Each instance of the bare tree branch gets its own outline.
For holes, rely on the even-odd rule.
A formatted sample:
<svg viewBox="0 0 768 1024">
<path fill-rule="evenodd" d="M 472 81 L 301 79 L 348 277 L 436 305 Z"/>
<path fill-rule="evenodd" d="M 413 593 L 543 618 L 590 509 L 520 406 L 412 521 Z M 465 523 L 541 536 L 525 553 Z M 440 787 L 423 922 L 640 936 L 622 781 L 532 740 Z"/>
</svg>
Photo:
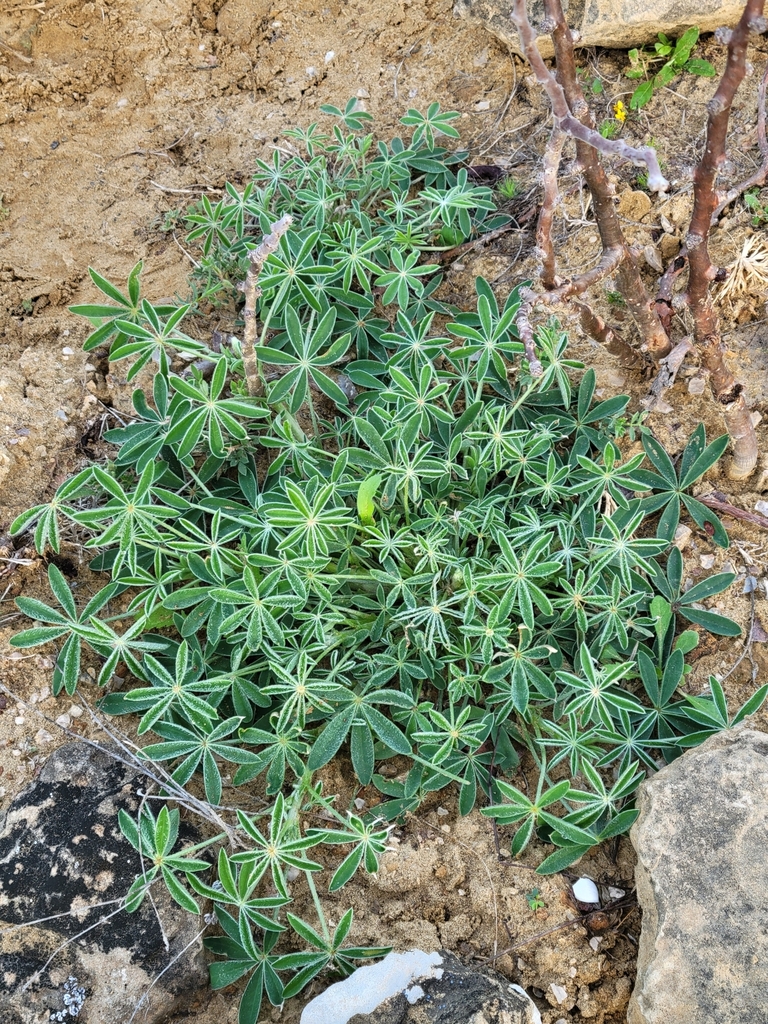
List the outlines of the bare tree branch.
<svg viewBox="0 0 768 1024">
<path fill-rule="evenodd" d="M 763 158 L 761 166 L 749 177 L 738 185 L 729 190 L 716 208 L 711 219 L 711 227 L 716 224 L 724 209 L 751 187 L 763 185 L 768 175 L 768 139 L 766 135 L 766 89 L 768 85 L 768 64 L 767 62 L 758 91 L 758 106 L 757 129 L 758 145 Z"/>
<path fill-rule="evenodd" d="M 747 0 L 741 19 L 729 36 L 726 67 L 713 98 L 709 101 L 705 149 L 694 174 L 694 206 L 685 246 L 689 265 L 689 278 L 686 298 L 694 325 L 694 339 L 704 365 L 709 371 L 714 398 L 723 406 L 725 422 L 733 443 L 733 458 L 727 474 L 734 479 L 746 479 L 754 469 L 758 454 L 756 435 L 743 393 L 743 385 L 737 382 L 725 363 L 718 318 L 710 293 L 710 286 L 717 272 L 711 261 L 708 246 L 710 228 L 717 204 L 715 182 L 719 166 L 724 162 L 727 130 L 733 100 L 746 72 L 746 52 L 751 31 L 765 31 L 763 13 L 765 0 Z"/>
<path fill-rule="evenodd" d="M 537 80 L 549 97 L 557 127 L 573 138 L 583 142 L 605 155 L 615 156 L 648 169 L 648 187 L 653 191 L 665 191 L 670 185 L 661 172 L 655 150 L 651 147 L 631 147 L 623 140 L 609 140 L 574 116 L 567 100 L 563 87 L 548 70 L 536 44 L 536 36 L 528 18 L 525 0 L 514 0 L 512 12 L 510 16 L 518 31 L 522 47 Z M 554 4 L 545 2 L 549 22 L 552 18 L 551 9 Z M 554 22 L 543 27 L 554 35 Z M 558 0 L 557 5 L 564 24 L 561 7 Z"/>
</svg>

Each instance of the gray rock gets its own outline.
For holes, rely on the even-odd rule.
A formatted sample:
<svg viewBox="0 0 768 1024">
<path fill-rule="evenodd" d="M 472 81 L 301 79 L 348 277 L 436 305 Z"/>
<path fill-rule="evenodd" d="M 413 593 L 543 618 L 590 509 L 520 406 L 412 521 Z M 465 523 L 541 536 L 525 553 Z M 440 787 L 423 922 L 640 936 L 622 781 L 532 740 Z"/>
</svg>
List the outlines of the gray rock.
<svg viewBox="0 0 768 1024">
<path fill-rule="evenodd" d="M 655 41 L 660 31 L 676 39 L 689 27 L 697 25 L 702 32 L 713 31 L 722 26 L 733 27 L 741 16 L 744 6 L 742 0 L 650 0 L 644 3 L 630 0 L 564 0 L 563 6 L 569 26 L 581 33 L 577 45 L 624 49 Z M 460 16 L 486 28 L 516 53 L 520 53 L 519 37 L 509 18 L 512 0 L 456 0 L 454 10 Z M 544 19 L 543 0 L 529 0 L 528 9 L 531 23 L 534 27 Z M 552 56 L 553 50 L 549 36 L 541 36 L 537 42 L 544 56 Z"/>
<path fill-rule="evenodd" d="M 425 954 L 417 949 L 404 954 L 391 953 L 379 963 L 360 968 L 351 977 L 333 985 L 305 1007 L 300 1024 L 541 1024 L 540 1013 L 524 991 L 491 970 L 479 970 L 465 964 L 451 952 Z"/>
<path fill-rule="evenodd" d="M 61 746 L 47 761 L 38 779 L 14 800 L 0 826 L 0 1021 L 4 1024 L 39 1024 L 75 1020 L 80 1024 L 127 1024 L 138 1007 L 136 1021 L 155 1022 L 184 1005 L 207 980 L 201 941 L 194 942 L 201 920 L 179 908 L 158 884 L 153 890 L 157 914 L 148 899 L 134 915 L 121 911 L 92 930 L 79 934 L 117 908 L 112 905 L 89 911 L 87 907 L 123 897 L 140 868 L 138 855 L 123 837 L 116 816 L 121 807 L 134 814 L 139 806 L 138 790 L 147 778 L 82 742 Z M 141 1003 L 154 980 L 190 942 L 191 946 L 162 976 Z M 40 976 L 24 991 L 24 984 L 39 972 Z M 8 929 L 28 921 L 40 922 L 31 926 Z"/>
<path fill-rule="evenodd" d="M 741 1024 L 768 1020 L 765 998 L 768 991 L 768 888 L 766 884 L 766 851 L 768 847 L 768 735 L 741 727 L 718 734 L 666 767 L 642 785 L 639 794 L 640 814 L 630 836 L 638 855 L 636 874 L 638 897 L 643 910 L 637 980 L 628 1011 L 628 1024 Z"/>
</svg>

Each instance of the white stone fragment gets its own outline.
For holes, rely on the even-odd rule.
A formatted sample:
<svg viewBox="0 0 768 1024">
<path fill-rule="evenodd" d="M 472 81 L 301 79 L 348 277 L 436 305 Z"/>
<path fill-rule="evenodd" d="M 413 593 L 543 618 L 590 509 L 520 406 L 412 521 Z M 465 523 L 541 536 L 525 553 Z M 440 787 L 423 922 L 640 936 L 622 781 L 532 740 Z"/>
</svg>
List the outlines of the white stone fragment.
<svg viewBox="0 0 768 1024">
<path fill-rule="evenodd" d="M 550 983 L 550 988 L 558 1004 L 562 1004 L 567 998 L 567 989 L 554 983 Z"/>
<path fill-rule="evenodd" d="M 692 536 L 692 532 L 691 528 L 684 524 L 679 524 L 675 532 L 673 540 L 673 545 L 682 551 L 686 548 Z"/>
<path fill-rule="evenodd" d="M 414 1005 L 419 999 L 424 998 L 425 994 L 423 988 L 417 984 L 405 990 L 404 994 L 409 1004 Z"/>
<path fill-rule="evenodd" d="M 68 714 L 73 718 L 80 718 L 83 714 L 83 709 L 78 705 L 72 704 L 68 710 Z"/>
<path fill-rule="evenodd" d="M 371 1013 L 385 1000 L 409 988 L 415 978 L 442 978 L 442 958 L 438 952 L 427 954 L 420 950 L 412 950 L 402 954 L 391 953 L 380 962 L 360 968 L 349 977 L 332 985 L 308 1004 L 301 1013 L 300 1024 L 346 1024 L 354 1015 Z"/>
<path fill-rule="evenodd" d="M 581 877 L 573 884 L 572 889 L 574 896 L 579 902 L 591 904 L 598 904 L 600 900 L 599 892 L 596 885 L 593 880 L 587 877 Z"/>
<path fill-rule="evenodd" d="M 55 721 L 57 725 L 63 728 L 69 728 L 71 724 L 71 719 L 69 714 L 65 713 L 57 717 Z"/>
</svg>

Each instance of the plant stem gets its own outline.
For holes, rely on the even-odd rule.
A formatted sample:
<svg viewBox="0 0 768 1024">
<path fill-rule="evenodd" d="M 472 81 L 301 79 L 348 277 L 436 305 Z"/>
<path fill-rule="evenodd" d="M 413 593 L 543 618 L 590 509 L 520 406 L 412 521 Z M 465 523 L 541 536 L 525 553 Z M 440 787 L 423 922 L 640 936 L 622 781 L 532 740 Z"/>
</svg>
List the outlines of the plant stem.
<svg viewBox="0 0 768 1024">
<path fill-rule="evenodd" d="M 245 377 L 249 395 L 256 396 L 263 394 L 265 386 L 259 367 L 257 353 L 257 323 L 256 304 L 262 293 L 258 280 L 263 264 L 269 255 L 277 251 L 281 237 L 291 227 L 292 219 L 290 215 L 286 215 L 271 225 L 271 233 L 267 234 L 257 248 L 251 251 L 249 255 L 250 264 L 245 281 L 242 286 L 245 297 L 244 320 L 243 361 Z"/>
</svg>

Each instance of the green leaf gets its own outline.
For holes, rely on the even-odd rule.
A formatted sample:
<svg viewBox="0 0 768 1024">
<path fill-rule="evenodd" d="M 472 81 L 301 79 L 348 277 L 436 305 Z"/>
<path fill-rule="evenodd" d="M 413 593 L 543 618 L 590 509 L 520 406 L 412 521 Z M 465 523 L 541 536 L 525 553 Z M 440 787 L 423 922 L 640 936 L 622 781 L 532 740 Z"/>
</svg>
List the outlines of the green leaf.
<svg viewBox="0 0 768 1024">
<path fill-rule="evenodd" d="M 642 84 L 635 89 L 630 100 L 630 108 L 633 110 L 639 109 L 646 105 L 652 99 L 654 88 L 653 82 L 649 81 Z"/>
</svg>

